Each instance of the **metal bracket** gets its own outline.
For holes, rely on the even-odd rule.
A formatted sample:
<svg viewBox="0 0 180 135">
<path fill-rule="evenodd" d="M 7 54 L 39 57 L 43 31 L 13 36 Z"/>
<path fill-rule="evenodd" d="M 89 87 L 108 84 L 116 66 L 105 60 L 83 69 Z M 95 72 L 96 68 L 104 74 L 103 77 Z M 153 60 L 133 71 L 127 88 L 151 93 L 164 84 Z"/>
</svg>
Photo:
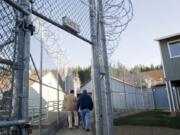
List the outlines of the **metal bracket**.
<svg viewBox="0 0 180 135">
<path fill-rule="evenodd" d="M 34 3 L 34 0 L 29 0 L 30 3 Z"/>
<path fill-rule="evenodd" d="M 31 35 L 33 35 L 35 31 L 35 27 L 31 21 L 31 24 L 25 25 L 25 27 L 24 28 L 29 30 L 31 33 Z"/>
<path fill-rule="evenodd" d="M 24 22 L 22 19 L 18 19 L 16 22 L 16 27 L 19 28 L 23 28 Z"/>
<path fill-rule="evenodd" d="M 16 27 L 26 29 L 24 30 L 28 30 L 32 33 L 30 34 L 33 35 L 35 31 L 35 27 L 32 22 L 30 24 L 26 24 L 24 20 L 19 20 L 17 21 L 16 22 Z"/>
</svg>

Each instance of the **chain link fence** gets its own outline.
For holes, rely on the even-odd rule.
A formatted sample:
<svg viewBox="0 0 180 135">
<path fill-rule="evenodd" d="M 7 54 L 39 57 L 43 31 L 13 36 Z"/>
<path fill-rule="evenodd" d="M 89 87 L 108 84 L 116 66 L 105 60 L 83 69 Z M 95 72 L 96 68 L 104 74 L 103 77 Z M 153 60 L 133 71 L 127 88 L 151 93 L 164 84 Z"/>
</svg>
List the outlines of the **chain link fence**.
<svg viewBox="0 0 180 135">
<path fill-rule="evenodd" d="M 43 43 L 43 55 L 42 59 L 36 60 L 32 64 L 33 58 L 40 57 L 40 48 L 41 44 L 39 40 L 35 39 L 37 43 L 35 44 L 31 43 L 31 51 L 32 55 L 31 64 L 29 83 L 29 121 L 33 127 L 32 132 L 31 134 L 34 135 L 39 134 L 40 129 L 42 134 L 50 134 L 57 130 L 58 127 L 63 125 L 66 124 L 66 114 L 63 110 L 63 102 L 65 93 L 63 92 L 64 88 L 62 86 L 59 79 L 59 82 L 58 79 L 58 73 L 57 64 L 55 60 L 47 53 L 50 53 L 46 49 L 45 45 L 47 44 Z M 41 60 L 43 64 L 42 67 L 42 84 L 40 81 L 40 76 L 39 64 Z M 40 88 L 40 85 L 42 85 L 42 88 Z M 39 94 L 41 90 L 42 94 Z M 33 52 L 36 50 L 36 53 Z M 40 112 L 41 109 L 41 114 Z"/>
<path fill-rule="evenodd" d="M 141 111 L 154 109 L 154 102 L 153 93 L 151 89 L 145 89 L 135 88 L 127 85 L 126 88 L 127 91 L 125 92 L 122 91 L 125 89 L 121 88 L 120 87 L 118 91 L 112 91 L 112 93 L 113 107 L 115 112 L 124 112 Z"/>
<path fill-rule="evenodd" d="M 29 46 L 30 31 L 33 35 L 33 22 L 27 22 L 31 19 L 28 15 L 34 14 L 34 15 L 55 26 L 62 29 L 88 43 L 92 44 L 91 39 L 90 16 L 89 12 L 90 8 L 88 0 L 71 0 L 67 1 L 61 0 L 40 0 L 32 1 L 0 0 L 0 122 L 12 122 L 12 120 L 18 120 L 23 119 L 24 121 L 16 121 L 20 126 L 17 126 L 18 133 L 27 132 L 26 128 L 21 126 L 26 126 L 26 124 L 30 124 L 24 122 L 26 119 L 32 119 L 27 117 L 27 100 L 32 101 L 38 101 L 42 98 L 42 105 L 44 105 L 43 101 L 51 95 L 56 96 L 55 101 L 56 102 L 58 101 L 57 94 L 58 90 L 57 82 L 57 78 L 54 78 L 56 81 L 52 88 L 51 84 L 45 83 L 45 87 L 41 88 L 46 92 L 42 93 L 42 97 L 39 96 L 40 93 L 39 86 L 42 82 L 37 82 L 38 79 L 31 79 L 35 85 L 35 86 L 28 89 L 27 86 L 28 81 L 27 80 L 29 60 L 28 53 L 29 55 L 29 50 L 27 46 Z M 10 123 L 6 123 L 7 128 L 0 128 L 0 134 L 5 135 L 10 134 L 10 127 L 16 124 L 7 125 Z M 76 29 L 76 31 L 65 25 L 68 25 L 64 23 L 66 17 L 68 23 Z M 32 92 L 34 89 L 35 93 L 31 93 L 29 100 L 28 98 L 27 89 Z M 53 92 L 46 93 L 51 89 L 57 89 Z M 15 91 L 19 91 L 18 95 L 15 96 Z M 18 89 L 13 86 L 17 86 L 17 82 L 22 84 L 18 84 Z M 17 114 L 13 115 L 13 108 Z M 36 76 L 38 76 L 38 72 L 36 68 Z M 42 117 L 40 111 L 38 117 Z M 42 126 L 43 123 L 39 123 L 39 127 Z M 31 6 L 28 6 L 29 2 L 31 2 Z M 25 55 L 25 49 L 28 52 Z M 128 19 L 128 23 L 131 20 L 132 19 Z M 15 65 L 17 61 L 19 65 Z M 18 76 L 14 77 L 14 73 Z M 18 55 L 20 51 L 22 54 Z M 97 63 L 101 65 L 104 63 Z M 50 73 L 51 78 L 52 77 L 52 73 Z M 35 88 L 38 88 L 36 92 Z M 65 93 L 61 93 L 62 96 Z M 25 9 L 27 7 L 28 11 Z M 20 37 L 15 37 L 18 35 Z M 60 116 L 55 116 L 56 118 Z M 18 46 L 21 44 L 21 47 Z M 41 110 L 41 107 L 38 108 Z M 54 52 L 50 52 L 51 54 Z M 22 74 L 20 73 L 22 70 Z M 124 24 L 126 25 L 129 23 Z M 102 50 L 99 51 L 102 52 Z"/>
<path fill-rule="evenodd" d="M 13 84 L 14 72 L 13 68 L 16 51 L 15 38 L 15 33 L 16 17 L 15 10 L 5 2 L 2 0 L 0 0 L 0 121 L 6 120 L 12 120 L 11 114 L 12 108 L 13 88 Z M 0 128 L 0 133 L 1 135 L 5 135 L 8 134 L 8 128 Z"/>
<path fill-rule="evenodd" d="M 89 7 L 86 5 L 80 0 L 72 0 L 68 1 L 60 0 L 36 0 L 32 5 L 33 9 L 32 10 L 33 14 L 40 17 L 49 22 L 71 33 L 88 42 L 90 42 L 90 22 L 89 11 Z M 78 25 L 79 29 L 79 33 L 74 33 L 65 27 L 64 26 L 63 21 L 63 17 L 67 17 Z M 83 1 L 88 3 L 88 0 Z"/>
<path fill-rule="evenodd" d="M 155 109 L 154 101 L 155 101 L 153 93 L 153 90 L 148 84 L 143 76 L 137 73 L 133 73 L 129 72 L 124 69 L 120 69 L 119 71 L 111 71 L 111 75 L 112 74 L 116 77 L 111 79 L 112 98 L 113 103 L 113 107 L 115 114 L 118 113 L 125 113 L 141 111 L 150 110 Z"/>
<path fill-rule="evenodd" d="M 16 120 L 20 119 L 16 117 L 12 119 L 12 101 L 14 97 L 13 94 L 15 62 L 16 56 L 15 57 L 16 51 L 16 40 L 15 36 L 16 28 L 19 27 L 16 21 L 16 14 L 18 11 L 14 7 L 21 9 L 21 8 L 16 1 L 9 1 L 11 5 L 7 4 L 7 2 L 0 0 L 0 57 L 0 121 L 7 121 L 16 119 Z M 85 5 L 79 0 L 73 1 L 61 1 L 57 0 L 45 1 L 39 0 L 32 3 L 32 10 L 33 14 L 39 17 L 56 26 L 61 28 L 85 41 L 90 42 L 90 28 L 89 11 L 89 7 Z M 78 24 L 80 29 L 80 33 L 76 34 L 69 30 L 63 26 L 63 17 L 67 17 L 74 21 Z M 30 86 L 30 93 L 29 103 L 32 105 L 34 104 L 30 101 L 39 101 L 40 97 L 34 96 L 32 91 L 34 90 L 37 96 L 39 91 L 35 91 L 32 86 L 35 82 L 35 85 L 41 85 L 37 81 L 38 79 L 33 80 L 30 77 L 32 83 Z M 45 83 L 43 86 L 43 91 L 47 90 L 50 94 L 54 93 L 53 98 L 57 97 L 57 83 L 52 85 L 53 87 Z M 0 133 L 3 134 L 8 134 L 8 128 L 1 128 Z M 43 97 L 48 98 L 47 92 L 43 92 Z M 29 107 L 31 111 L 33 107 L 39 107 L 36 103 L 36 106 Z M 58 106 L 62 109 L 62 103 Z M 57 120 L 57 116 L 56 115 L 54 119 Z M 61 97 L 63 94 L 61 91 Z M 49 99 L 48 102 L 52 102 Z M 36 73 L 36 78 L 38 75 Z M 49 104 L 47 103 L 45 106 Z M 37 88 L 38 86 L 34 87 Z M 57 106 L 56 111 L 57 113 Z M 38 65 L 40 64 L 35 64 Z M 57 82 L 57 77 L 56 80 Z"/>
</svg>

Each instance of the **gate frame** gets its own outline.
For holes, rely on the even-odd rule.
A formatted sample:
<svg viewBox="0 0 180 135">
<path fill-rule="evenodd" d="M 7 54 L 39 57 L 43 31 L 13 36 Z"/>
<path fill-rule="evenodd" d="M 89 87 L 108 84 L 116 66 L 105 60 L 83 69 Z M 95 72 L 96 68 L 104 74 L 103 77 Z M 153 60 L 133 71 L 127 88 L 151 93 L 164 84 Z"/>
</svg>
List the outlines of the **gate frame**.
<svg viewBox="0 0 180 135">
<path fill-rule="evenodd" d="M 102 0 L 99 1 L 95 0 L 89 0 L 90 7 L 90 18 L 91 36 L 92 42 L 86 39 L 79 35 L 73 33 L 64 28 L 63 26 L 32 10 L 32 14 L 33 14 L 58 27 L 77 37 L 86 42 L 92 45 L 93 69 L 93 77 L 95 96 L 96 130 L 96 135 L 114 135 L 113 125 L 112 120 L 112 115 L 111 94 L 109 76 L 108 62 L 106 44 L 106 40 L 104 22 L 102 4 Z M 30 49 L 30 37 L 32 33 L 31 14 L 30 4 L 30 0 L 18 0 L 21 2 L 18 4 L 10 0 L 3 0 L 7 3 L 19 11 L 18 16 L 19 21 L 23 24 L 24 27 L 20 27 L 18 32 L 17 39 L 17 57 L 16 61 L 19 67 L 18 70 L 15 70 L 15 91 L 13 96 L 14 98 L 13 105 L 13 109 L 12 116 L 16 117 L 17 114 L 19 121 L 14 121 L 2 122 L 8 126 L 23 125 L 27 124 L 28 120 L 28 93 L 29 85 L 28 87 L 29 73 Z M 19 135 L 28 135 L 28 129 L 24 127 L 17 126 L 17 131 Z M 95 12 L 96 10 L 100 12 L 100 20 L 96 18 L 98 18 Z M 99 54 L 101 55 L 103 59 L 102 63 L 100 63 Z M 105 106 L 102 106 L 102 99 L 106 100 L 105 101 Z M 107 128 L 102 129 L 107 123 Z M 0 121 L 0 127 L 3 125 Z M 17 97 L 19 99 L 17 102 Z M 100 77 L 103 76 L 103 79 Z M 104 113 L 101 111 L 105 111 Z M 102 50 L 102 52 L 99 51 Z M 96 8 L 97 5 L 97 10 Z"/>
</svg>

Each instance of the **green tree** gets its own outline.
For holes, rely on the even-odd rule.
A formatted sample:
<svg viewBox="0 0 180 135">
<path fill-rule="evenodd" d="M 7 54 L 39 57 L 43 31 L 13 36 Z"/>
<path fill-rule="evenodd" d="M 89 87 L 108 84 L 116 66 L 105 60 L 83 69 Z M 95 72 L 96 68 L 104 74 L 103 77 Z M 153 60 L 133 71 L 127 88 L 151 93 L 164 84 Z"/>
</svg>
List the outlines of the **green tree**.
<svg viewBox="0 0 180 135">
<path fill-rule="evenodd" d="M 81 83 L 82 84 L 83 84 L 88 81 L 91 80 L 91 66 L 89 66 L 84 68 L 80 67 L 72 68 L 73 71 L 77 73 L 78 73 Z"/>
</svg>

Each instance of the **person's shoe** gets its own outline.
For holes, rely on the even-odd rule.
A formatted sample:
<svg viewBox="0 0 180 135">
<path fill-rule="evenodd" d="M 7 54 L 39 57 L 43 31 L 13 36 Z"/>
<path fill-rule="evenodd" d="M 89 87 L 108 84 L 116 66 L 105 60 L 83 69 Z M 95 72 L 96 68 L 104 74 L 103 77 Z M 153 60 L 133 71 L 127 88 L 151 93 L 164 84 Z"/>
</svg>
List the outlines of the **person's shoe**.
<svg viewBox="0 0 180 135">
<path fill-rule="evenodd" d="M 72 130 L 74 128 L 70 127 L 69 129 Z"/>
<path fill-rule="evenodd" d="M 79 129 L 79 126 L 75 126 L 76 129 Z"/>
<path fill-rule="evenodd" d="M 91 129 L 86 129 L 87 132 L 91 131 L 89 130 Z"/>
</svg>

